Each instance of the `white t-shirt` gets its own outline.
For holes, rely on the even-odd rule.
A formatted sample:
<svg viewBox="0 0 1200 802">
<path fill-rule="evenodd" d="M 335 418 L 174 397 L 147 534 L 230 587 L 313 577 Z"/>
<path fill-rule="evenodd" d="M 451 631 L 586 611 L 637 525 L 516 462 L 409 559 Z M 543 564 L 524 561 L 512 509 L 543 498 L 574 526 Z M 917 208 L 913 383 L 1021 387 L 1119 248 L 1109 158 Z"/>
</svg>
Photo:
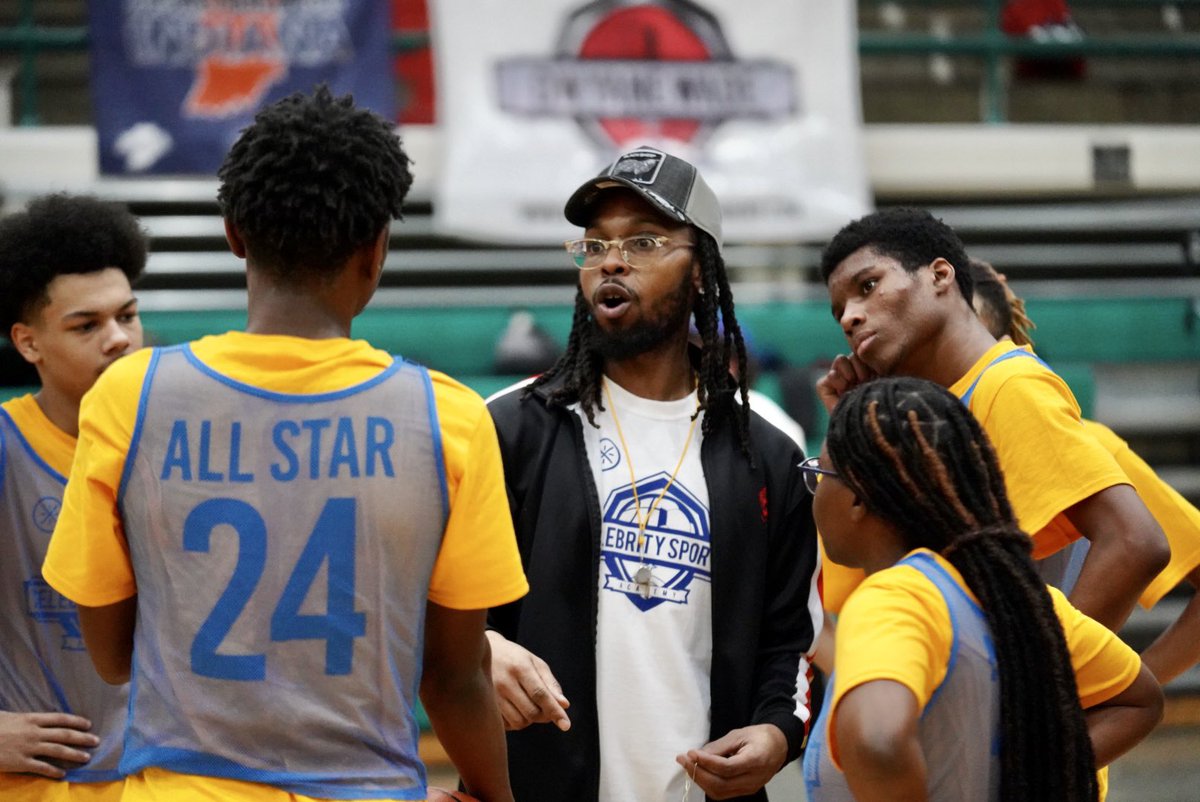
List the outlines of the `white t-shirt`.
<svg viewBox="0 0 1200 802">
<path fill-rule="evenodd" d="M 702 416 L 691 427 L 698 396 L 666 402 L 641 399 L 606 379 L 613 403 L 595 414 L 598 430 L 584 419 L 584 438 L 597 489 L 601 512 L 601 559 L 598 571 L 597 695 L 600 747 L 600 802 L 679 802 L 687 779 L 675 756 L 708 742 L 712 635 L 711 588 L 711 547 L 709 501 L 700 457 Z M 680 459 L 690 431 L 690 444 L 674 480 L 658 500 Z M 625 451 L 612 416 L 613 405 L 630 453 Z M 638 521 L 648 517 L 641 550 L 638 545 Z M 688 800 L 703 802 L 704 794 L 693 784 Z M 637 506 L 631 490 L 630 464 L 636 478 Z M 637 582 L 642 567 L 650 570 L 649 582 Z"/>
</svg>

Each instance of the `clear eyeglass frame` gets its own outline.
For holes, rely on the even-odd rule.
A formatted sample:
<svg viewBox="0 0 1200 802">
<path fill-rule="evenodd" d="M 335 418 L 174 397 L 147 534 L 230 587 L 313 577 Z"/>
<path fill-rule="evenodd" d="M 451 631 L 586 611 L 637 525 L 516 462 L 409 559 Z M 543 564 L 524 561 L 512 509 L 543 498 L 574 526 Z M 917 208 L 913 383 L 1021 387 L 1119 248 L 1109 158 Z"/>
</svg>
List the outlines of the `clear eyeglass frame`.
<svg viewBox="0 0 1200 802">
<path fill-rule="evenodd" d="M 611 247 L 617 247 L 625 263 L 636 270 L 650 267 L 657 263 L 665 254 L 666 246 L 673 244 L 678 247 L 694 247 L 694 243 L 677 241 L 665 236 L 641 234 L 620 239 L 608 240 L 597 238 L 583 238 L 565 241 L 564 246 L 576 267 L 581 270 L 591 270 L 601 268 Z"/>
<path fill-rule="evenodd" d="M 797 465 L 802 473 L 805 485 L 808 491 L 815 495 L 820 480 L 819 477 L 823 475 L 825 476 L 838 477 L 837 472 L 819 467 L 819 456 L 814 456 L 806 459 Z"/>
</svg>

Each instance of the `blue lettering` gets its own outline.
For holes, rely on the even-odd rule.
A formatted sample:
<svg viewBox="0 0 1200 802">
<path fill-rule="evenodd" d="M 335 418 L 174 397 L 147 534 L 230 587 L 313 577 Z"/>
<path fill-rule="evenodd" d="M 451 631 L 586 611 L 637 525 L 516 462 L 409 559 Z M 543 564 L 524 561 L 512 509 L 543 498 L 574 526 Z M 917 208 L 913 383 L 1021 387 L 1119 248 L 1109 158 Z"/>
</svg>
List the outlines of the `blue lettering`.
<svg viewBox="0 0 1200 802">
<path fill-rule="evenodd" d="M 240 468 L 240 455 L 241 423 L 234 421 L 231 426 L 230 456 L 229 465 L 229 478 L 231 482 L 240 482 L 245 483 L 254 481 L 253 473 L 241 473 Z"/>
<path fill-rule="evenodd" d="M 332 456 L 329 468 L 329 478 L 337 478 L 340 472 L 340 466 L 345 465 L 349 468 L 350 477 L 359 478 L 359 466 L 352 421 L 349 417 L 342 417 L 338 420 Z"/>
<path fill-rule="evenodd" d="M 273 478 L 278 481 L 291 481 L 296 478 L 299 470 L 299 464 L 296 452 L 285 439 L 285 435 L 295 438 L 300 432 L 300 427 L 293 421 L 284 420 L 279 422 L 274 426 L 272 434 L 273 442 L 282 459 L 286 461 L 286 468 L 277 462 L 272 464 L 270 471 Z"/>
<path fill-rule="evenodd" d="M 173 424 L 161 475 L 161 480 L 166 481 L 171 478 L 172 468 L 178 467 L 180 471 L 180 479 L 184 481 L 191 481 L 192 477 L 190 462 L 190 452 L 188 442 L 187 426 L 185 420 L 175 420 Z"/>
<path fill-rule="evenodd" d="M 201 423 L 198 477 L 199 481 L 223 481 L 224 475 L 218 472 L 212 471 L 209 466 L 210 456 L 211 434 L 212 425 L 211 421 L 205 420 Z"/>
<path fill-rule="evenodd" d="M 320 478 L 319 466 L 321 450 L 320 448 L 321 432 L 332 424 L 329 419 L 311 419 L 300 422 L 302 426 L 311 432 L 309 477 L 314 480 Z"/>
<path fill-rule="evenodd" d="M 375 460 L 378 455 L 383 467 L 384 475 L 391 477 L 395 476 L 394 470 L 389 451 L 395 440 L 395 434 L 393 426 L 390 420 L 373 416 L 367 418 L 366 467 L 366 475 L 370 477 L 375 475 Z"/>
</svg>

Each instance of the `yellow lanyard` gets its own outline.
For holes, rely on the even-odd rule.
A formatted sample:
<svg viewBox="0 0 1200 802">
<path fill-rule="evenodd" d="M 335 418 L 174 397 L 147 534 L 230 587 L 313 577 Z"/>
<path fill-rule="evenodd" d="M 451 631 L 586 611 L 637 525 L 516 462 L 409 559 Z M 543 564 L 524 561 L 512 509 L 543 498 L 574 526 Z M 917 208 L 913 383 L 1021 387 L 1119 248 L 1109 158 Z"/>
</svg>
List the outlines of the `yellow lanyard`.
<svg viewBox="0 0 1200 802">
<path fill-rule="evenodd" d="M 603 387 L 608 404 L 628 466 L 635 509 L 635 516 L 638 526 L 638 552 L 643 553 L 644 535 L 654 511 L 674 481 L 687 454 L 694 431 L 698 415 L 693 415 L 680 457 L 668 481 L 651 504 L 645 516 L 641 515 L 636 479 L 630 450 L 626 442 L 608 384 L 607 377 L 603 381 Z"/>
</svg>

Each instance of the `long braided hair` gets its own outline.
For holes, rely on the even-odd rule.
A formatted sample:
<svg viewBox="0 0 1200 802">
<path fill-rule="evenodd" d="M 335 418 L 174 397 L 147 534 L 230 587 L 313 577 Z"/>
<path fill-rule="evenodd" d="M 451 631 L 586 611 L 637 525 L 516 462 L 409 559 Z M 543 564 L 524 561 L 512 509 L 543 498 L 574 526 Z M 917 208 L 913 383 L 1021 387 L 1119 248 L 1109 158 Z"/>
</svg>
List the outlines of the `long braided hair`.
<svg viewBox="0 0 1200 802">
<path fill-rule="evenodd" d="M 701 285 L 703 292 L 697 295 L 692 310 L 701 339 L 700 363 L 697 371 L 699 408 L 705 412 L 701 430 L 707 436 L 722 419 L 732 416 L 743 454 L 753 463 L 749 441 L 749 404 L 746 370 L 739 370 L 736 378 L 729 373 L 730 356 L 736 354 L 739 365 L 747 365 L 746 346 L 735 315 L 733 298 L 724 261 L 714 239 L 705 232 L 694 229 L 696 236 L 695 254 L 701 269 Z M 603 359 L 596 345 L 591 310 L 580 289 L 576 294 L 573 322 L 565 351 L 556 363 L 526 388 L 526 394 L 562 376 L 562 384 L 549 394 L 549 404 L 564 405 L 579 402 L 589 422 L 595 427 L 595 409 L 604 409 L 601 395 Z M 740 395 L 741 404 L 733 403 L 734 393 Z"/>
<path fill-rule="evenodd" d="M 956 567 L 982 606 L 993 637 L 1000 678 L 1001 799 L 1095 801 L 1097 793 L 1094 759 L 1064 635 L 1050 597 L 1030 558 L 1032 540 L 1019 529 L 1006 495 L 1003 476 L 987 436 L 960 400 L 932 381 L 894 376 L 867 382 L 844 395 L 832 414 L 826 444 L 833 468 L 873 514 L 893 524 L 908 548 L 925 547 L 940 553 Z"/>
</svg>

